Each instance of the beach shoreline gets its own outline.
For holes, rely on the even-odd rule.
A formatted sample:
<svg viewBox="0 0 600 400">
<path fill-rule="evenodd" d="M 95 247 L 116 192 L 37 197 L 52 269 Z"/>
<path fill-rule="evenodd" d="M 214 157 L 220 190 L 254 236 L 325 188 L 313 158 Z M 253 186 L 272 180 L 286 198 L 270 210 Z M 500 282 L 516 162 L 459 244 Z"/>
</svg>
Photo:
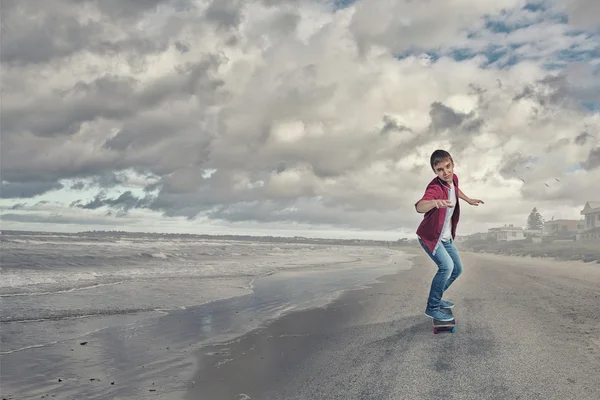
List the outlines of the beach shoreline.
<svg viewBox="0 0 600 400">
<path fill-rule="evenodd" d="M 194 351 L 208 344 L 237 338 L 295 310 L 309 309 L 325 305 L 347 290 L 367 286 L 381 276 L 410 266 L 404 252 L 386 251 L 391 257 L 384 256 L 376 249 L 348 262 L 325 264 L 318 258 L 305 265 L 310 259 L 289 257 L 280 261 L 289 264 L 277 273 L 260 276 L 253 280 L 249 293 L 176 309 L 165 310 L 155 315 L 142 312 L 80 318 L 59 318 L 27 322 L 15 321 L 3 322 L 2 342 L 4 350 L 11 350 L 1 355 L 3 393 L 14 398 L 39 398 L 43 396 L 70 399 L 87 398 L 92 399 L 145 397 L 152 394 L 164 399 L 180 399 L 185 393 L 186 384 L 194 370 Z M 18 338 L 28 342 L 44 344 L 38 346 L 16 347 Z M 13 297 L 15 303 L 29 297 Z M 59 316 L 66 312 L 54 309 Z M 105 286 L 91 290 L 105 290 Z M 63 307 L 72 303 L 62 302 Z M 65 296 L 60 292 L 54 296 Z"/>
</svg>

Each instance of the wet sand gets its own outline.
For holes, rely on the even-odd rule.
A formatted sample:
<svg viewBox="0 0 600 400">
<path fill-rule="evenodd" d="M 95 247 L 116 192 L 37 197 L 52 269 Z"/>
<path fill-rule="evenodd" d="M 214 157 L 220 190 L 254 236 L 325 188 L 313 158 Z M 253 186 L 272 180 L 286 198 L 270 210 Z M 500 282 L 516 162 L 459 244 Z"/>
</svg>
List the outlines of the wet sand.
<svg viewBox="0 0 600 400">
<path fill-rule="evenodd" d="M 349 292 L 328 306 L 289 314 L 264 327 L 232 341 L 203 348 L 196 353 L 197 365 L 186 399 L 460 399 L 600 399 L 600 321 L 597 317 L 600 300 L 600 265 L 463 252 L 464 273 L 450 289 L 446 297 L 456 303 L 457 333 L 432 334 L 431 320 L 423 315 L 425 302 L 435 267 L 429 259 L 417 252 L 414 268 L 388 277 L 370 288 Z"/>
<path fill-rule="evenodd" d="M 117 399 L 126 400 L 155 398 L 177 400 L 184 398 L 187 392 L 187 386 L 195 371 L 196 351 L 206 345 L 234 339 L 290 312 L 318 307 L 329 303 L 345 290 L 364 287 L 383 275 L 395 273 L 411 267 L 404 254 L 399 252 L 392 257 L 379 257 L 375 248 L 373 258 L 367 254 L 351 262 L 321 265 L 320 260 L 313 259 L 314 265 L 305 265 L 261 277 L 252 282 L 252 293 L 173 310 L 155 311 L 40 320 L 28 322 L 4 321 L 0 330 L 0 387 L 2 398 L 13 399 Z M 201 291 L 207 287 L 198 285 L 198 281 L 191 279 L 189 286 Z M 63 300 L 61 305 L 68 309 L 76 309 L 77 304 Z M 172 288 L 165 288 L 165 294 L 172 293 Z M 280 262 L 299 262 L 292 259 Z M 222 282 L 212 282 L 222 287 Z"/>
</svg>

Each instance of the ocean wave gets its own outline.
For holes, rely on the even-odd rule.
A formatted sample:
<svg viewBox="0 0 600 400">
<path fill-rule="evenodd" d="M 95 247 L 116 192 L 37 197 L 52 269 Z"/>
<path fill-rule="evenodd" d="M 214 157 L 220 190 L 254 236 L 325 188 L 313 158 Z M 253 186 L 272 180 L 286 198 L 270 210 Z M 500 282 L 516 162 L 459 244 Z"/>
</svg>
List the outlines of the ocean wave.
<svg viewBox="0 0 600 400">
<path fill-rule="evenodd" d="M 375 253 L 371 247 L 320 246 L 300 244 L 175 239 L 170 240 L 140 237 L 94 237 L 59 235 L 16 235 L 9 238 L 16 243 L 2 243 L 2 269 L 0 273 L 0 297 L 37 296 L 74 292 L 127 282 L 167 279 L 208 279 L 250 277 L 257 277 L 283 270 L 318 266 L 335 268 L 348 266 L 359 261 L 372 260 L 380 264 L 392 264 L 391 254 L 397 253 L 380 247 Z"/>
<path fill-rule="evenodd" d="M 70 310 L 53 314 L 30 316 L 11 316 L 0 318 L 0 323 L 28 323 L 46 321 L 57 321 L 71 319 L 75 319 L 107 316 L 120 315 L 135 314 L 145 312 L 166 312 L 169 311 L 163 308 L 148 307 L 144 308 L 131 308 L 119 309 L 97 310 Z"/>
<path fill-rule="evenodd" d="M 53 291 L 39 292 L 20 292 L 0 294 L 0 297 L 6 297 L 29 296 L 35 296 L 50 295 L 61 294 L 80 291 L 92 289 L 105 286 L 116 285 L 121 284 L 127 281 L 121 280 L 122 281 L 111 282 L 105 283 L 93 284 L 86 286 L 77 287 L 64 289 L 58 289 Z"/>
<path fill-rule="evenodd" d="M 139 256 L 144 257 L 157 258 L 166 259 L 170 256 L 162 252 L 157 252 L 159 253 L 139 253 L 138 252 Z"/>
<path fill-rule="evenodd" d="M 157 282 L 163 280 L 189 280 L 253 278 L 276 272 L 273 270 L 267 270 L 254 273 L 235 272 L 225 273 L 216 269 L 211 271 L 205 270 L 172 270 L 167 269 L 158 271 L 136 270 L 126 270 L 105 275 L 98 273 L 71 275 L 55 275 L 44 277 L 12 277 L 0 281 L 1 298 L 25 296 L 36 296 L 55 295 L 95 289 L 106 286 L 118 285 L 133 282 Z"/>
</svg>

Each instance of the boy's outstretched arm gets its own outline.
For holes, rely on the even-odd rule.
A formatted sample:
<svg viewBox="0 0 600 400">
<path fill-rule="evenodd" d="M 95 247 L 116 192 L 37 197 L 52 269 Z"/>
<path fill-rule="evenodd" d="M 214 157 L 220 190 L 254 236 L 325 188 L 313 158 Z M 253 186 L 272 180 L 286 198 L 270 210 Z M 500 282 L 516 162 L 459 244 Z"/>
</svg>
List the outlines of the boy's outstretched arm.
<svg viewBox="0 0 600 400">
<path fill-rule="evenodd" d="M 425 213 L 434 208 L 444 208 L 453 207 L 451 202 L 448 200 L 438 199 L 433 200 L 421 200 L 415 205 L 417 213 Z"/>
<path fill-rule="evenodd" d="M 482 200 L 476 199 L 472 199 L 467 196 L 462 192 L 460 188 L 458 190 L 459 198 L 465 200 L 468 204 L 477 206 L 480 204 L 478 203 L 485 204 Z"/>
<path fill-rule="evenodd" d="M 441 208 L 452 207 L 451 201 L 438 198 L 440 197 L 439 188 L 435 186 L 428 186 L 423 196 L 420 200 L 415 203 L 415 208 L 418 213 L 425 213 L 429 211 L 434 208 Z"/>
</svg>

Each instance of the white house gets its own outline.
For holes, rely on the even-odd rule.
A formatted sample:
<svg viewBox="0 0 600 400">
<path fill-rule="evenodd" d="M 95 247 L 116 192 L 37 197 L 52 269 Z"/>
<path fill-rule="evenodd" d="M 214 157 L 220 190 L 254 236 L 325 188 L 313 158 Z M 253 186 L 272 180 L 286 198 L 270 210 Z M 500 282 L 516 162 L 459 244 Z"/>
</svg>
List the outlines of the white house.
<svg viewBox="0 0 600 400">
<path fill-rule="evenodd" d="M 585 230 L 585 220 L 555 219 L 544 222 L 543 229 L 543 236 L 570 236 L 582 231 Z"/>
<path fill-rule="evenodd" d="M 489 238 L 494 238 L 498 241 L 508 241 L 521 240 L 525 239 L 524 231 L 522 227 L 516 227 L 511 224 L 501 227 L 493 228 L 489 228 L 487 236 Z"/>
<path fill-rule="evenodd" d="M 584 215 L 585 219 L 585 229 L 578 235 L 580 240 L 587 240 L 600 241 L 600 201 L 588 201 L 583 208 L 579 214 Z"/>
</svg>

